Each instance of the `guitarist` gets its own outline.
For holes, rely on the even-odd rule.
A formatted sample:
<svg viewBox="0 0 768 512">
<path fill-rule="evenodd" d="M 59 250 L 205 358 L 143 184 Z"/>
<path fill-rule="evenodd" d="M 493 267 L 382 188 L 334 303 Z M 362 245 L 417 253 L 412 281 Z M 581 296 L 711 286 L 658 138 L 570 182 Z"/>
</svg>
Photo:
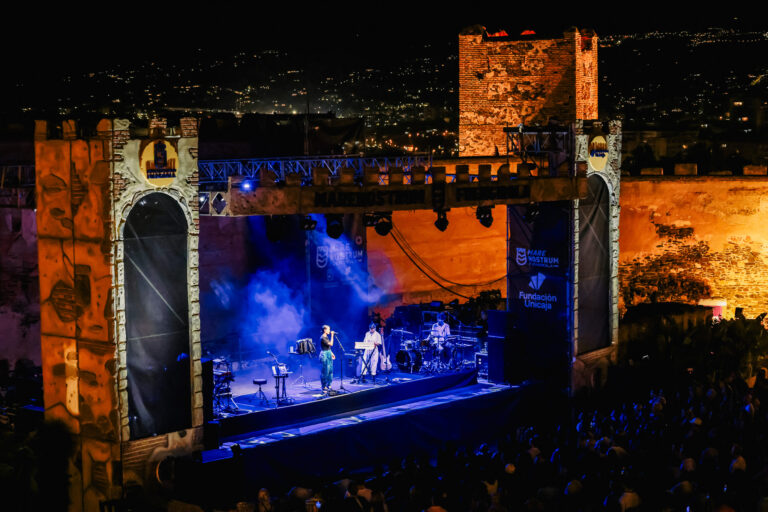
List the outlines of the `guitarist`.
<svg viewBox="0 0 768 512">
<path fill-rule="evenodd" d="M 379 349 L 382 345 L 382 339 L 380 334 L 376 330 L 376 323 L 371 322 L 369 326 L 369 331 L 367 332 L 363 341 L 366 343 L 372 344 L 373 347 L 365 350 L 362 357 L 364 362 L 361 372 L 361 381 L 365 383 L 365 377 L 370 367 L 370 372 L 375 378 L 379 362 Z"/>
</svg>

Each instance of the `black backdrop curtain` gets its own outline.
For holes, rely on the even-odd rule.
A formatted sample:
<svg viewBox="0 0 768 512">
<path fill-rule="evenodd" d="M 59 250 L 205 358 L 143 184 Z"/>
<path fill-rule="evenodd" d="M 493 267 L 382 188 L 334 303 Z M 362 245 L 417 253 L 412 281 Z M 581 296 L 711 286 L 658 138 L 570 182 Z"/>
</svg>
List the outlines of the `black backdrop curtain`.
<svg viewBox="0 0 768 512">
<path fill-rule="evenodd" d="M 588 180 L 589 196 L 579 202 L 579 241 L 578 294 L 578 353 L 584 353 L 608 346 L 611 341 L 609 329 L 610 246 L 609 237 L 609 208 L 607 187 L 601 178 L 593 175 Z"/>
<path fill-rule="evenodd" d="M 183 429 L 191 426 L 191 401 L 187 280 L 187 225 L 182 210 L 171 197 L 159 192 L 144 197 L 130 212 L 124 231 L 124 251 L 128 384 L 131 437 L 136 439 Z"/>
</svg>

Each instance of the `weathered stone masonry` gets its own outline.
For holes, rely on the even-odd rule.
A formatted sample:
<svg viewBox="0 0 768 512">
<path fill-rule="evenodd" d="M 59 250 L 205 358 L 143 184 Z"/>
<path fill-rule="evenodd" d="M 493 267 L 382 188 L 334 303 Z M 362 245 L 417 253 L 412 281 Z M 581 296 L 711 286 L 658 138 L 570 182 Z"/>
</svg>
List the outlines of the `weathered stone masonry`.
<svg viewBox="0 0 768 512">
<path fill-rule="evenodd" d="M 599 176 L 606 184 L 610 198 L 609 211 L 610 282 L 609 299 L 606 309 L 610 324 L 611 346 L 588 353 L 580 353 L 578 341 L 578 321 L 579 201 L 573 201 L 573 239 L 574 273 L 572 281 L 574 315 L 572 329 L 573 353 L 578 356 L 574 362 L 574 387 L 589 385 L 595 368 L 604 368 L 615 355 L 615 345 L 618 341 L 618 318 L 619 192 L 621 153 L 621 124 L 617 122 L 604 123 L 588 121 L 598 118 L 597 34 L 590 30 L 568 29 L 561 39 L 543 39 L 527 37 L 489 37 L 483 27 L 472 27 L 459 35 L 459 148 L 460 156 L 506 155 L 506 136 L 502 128 L 520 125 L 546 126 L 554 117 L 560 126 L 573 125 L 576 139 L 575 160 L 588 162 L 588 176 Z M 600 134 L 605 138 L 607 145 L 607 161 L 601 169 L 594 168 L 589 157 L 589 144 L 592 136 Z"/>
<path fill-rule="evenodd" d="M 461 156 L 488 156 L 505 153 L 506 143 L 502 128 L 506 126 L 545 124 L 554 116 L 562 123 L 569 124 L 578 119 L 597 119 L 597 35 L 593 32 L 574 29 L 565 32 L 562 39 L 539 39 L 489 38 L 482 27 L 476 27 L 459 34 L 459 151 Z"/>
<path fill-rule="evenodd" d="M 680 302 L 696 305 L 700 299 L 719 298 L 727 300 L 724 316 L 732 318 L 736 307 L 743 307 L 746 317 L 754 317 L 768 310 L 768 205 L 768 179 L 763 176 L 666 176 L 626 177 L 622 180 L 621 211 L 622 234 L 620 263 L 621 303 L 622 311 L 634 304 L 650 302 Z"/>
<path fill-rule="evenodd" d="M 201 446 L 203 422 L 198 277 L 197 142 L 196 119 L 182 120 L 181 136 L 167 137 L 165 120 L 152 122 L 153 138 L 173 139 L 179 155 L 176 179 L 161 188 L 149 183 L 139 169 L 140 139 L 131 139 L 129 122 L 117 119 L 100 121 L 95 135 L 87 140 L 78 139 L 76 123 L 67 120 L 62 126 L 62 139 L 49 139 L 47 123 L 38 121 L 35 134 L 38 245 L 41 303 L 41 340 L 46 418 L 63 420 L 70 428 L 79 446 L 70 467 L 72 510 L 97 510 L 100 500 L 120 497 L 125 483 L 149 484 L 153 464 L 171 454 L 188 453 Z M 153 192 L 166 193 L 177 201 L 188 219 L 188 287 L 192 391 L 192 428 L 184 432 L 169 433 L 144 440 L 130 441 L 128 415 L 123 250 L 123 226 L 133 205 L 142 197 Z"/>
</svg>

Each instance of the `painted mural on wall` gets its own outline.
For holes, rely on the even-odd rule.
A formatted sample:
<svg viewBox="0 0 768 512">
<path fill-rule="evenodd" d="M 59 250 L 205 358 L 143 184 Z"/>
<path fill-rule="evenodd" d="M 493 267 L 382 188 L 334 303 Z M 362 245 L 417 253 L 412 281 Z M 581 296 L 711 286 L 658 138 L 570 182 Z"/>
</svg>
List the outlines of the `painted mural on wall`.
<svg viewBox="0 0 768 512">
<path fill-rule="evenodd" d="M 160 188 L 191 213 L 184 219 L 193 235 L 188 246 L 190 357 L 194 370 L 189 379 L 194 388 L 191 423 L 196 426 L 202 425 L 202 400 L 199 337 L 199 305 L 197 301 L 197 212 L 196 119 L 182 120 L 182 137 L 177 140 L 179 171 L 171 186 L 152 185 L 140 174 L 140 140 L 131 139 L 127 120 L 102 120 L 97 124 L 93 139 L 78 139 L 75 121 L 63 121 L 63 139 L 48 139 L 46 121 L 37 122 L 35 143 L 37 252 L 40 298 L 40 340 L 46 418 L 62 420 L 76 438 L 76 454 L 69 464 L 71 510 L 99 510 L 99 501 L 121 496 L 124 482 L 142 483 L 150 463 L 173 453 L 186 453 L 199 448 L 200 433 L 193 429 L 154 437 L 147 443 L 131 445 L 128 414 L 126 354 L 125 273 L 123 266 L 122 224 L 134 201 Z M 159 164 L 164 173 L 175 164 L 168 145 L 151 145 L 151 167 Z"/>
<path fill-rule="evenodd" d="M 626 179 L 622 185 L 621 199 L 620 306 L 622 313 L 631 305 L 650 302 L 679 302 L 696 305 L 701 299 L 722 298 L 728 301 L 723 316 L 732 318 L 736 307 L 743 307 L 746 316 L 753 317 L 768 310 L 768 228 L 764 220 L 768 217 L 768 178 L 707 177 L 693 178 Z"/>
</svg>

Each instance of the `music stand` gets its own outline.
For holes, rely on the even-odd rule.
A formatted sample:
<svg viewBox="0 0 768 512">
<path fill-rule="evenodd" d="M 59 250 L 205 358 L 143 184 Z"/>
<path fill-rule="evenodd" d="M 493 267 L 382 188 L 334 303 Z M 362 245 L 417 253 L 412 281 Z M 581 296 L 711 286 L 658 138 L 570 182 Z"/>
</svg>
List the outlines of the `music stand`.
<svg viewBox="0 0 768 512">
<path fill-rule="evenodd" d="M 293 381 L 293 385 L 297 385 L 301 384 L 306 389 L 310 389 L 306 379 L 303 374 L 303 356 L 308 355 L 313 356 L 316 352 L 315 347 L 311 337 L 295 341 L 295 346 L 291 346 L 289 353 L 292 355 L 297 355 L 299 358 L 299 376 Z"/>
<path fill-rule="evenodd" d="M 293 399 L 287 396 L 286 387 L 286 383 L 287 377 L 292 373 L 287 371 L 287 367 L 284 363 L 279 363 L 272 366 L 272 372 L 275 379 L 275 386 L 276 394 L 274 398 L 277 406 L 284 404 L 288 404 L 293 403 Z"/>
</svg>

